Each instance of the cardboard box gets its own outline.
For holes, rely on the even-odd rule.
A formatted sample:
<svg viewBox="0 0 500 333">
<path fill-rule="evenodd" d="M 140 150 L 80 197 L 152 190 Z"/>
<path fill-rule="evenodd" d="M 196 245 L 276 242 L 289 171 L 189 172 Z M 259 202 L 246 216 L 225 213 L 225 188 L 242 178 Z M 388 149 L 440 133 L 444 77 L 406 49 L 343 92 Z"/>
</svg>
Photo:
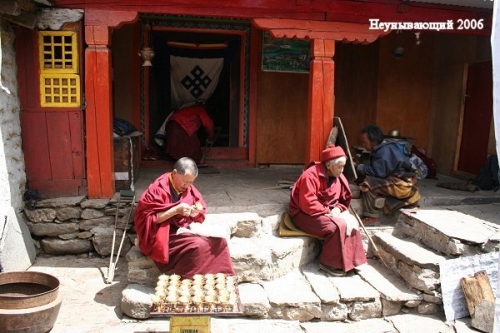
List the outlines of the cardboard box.
<svg viewBox="0 0 500 333">
<path fill-rule="evenodd" d="M 181 315 L 179 316 L 171 316 L 170 321 L 170 333 L 210 333 L 210 324 L 211 320 L 210 316 L 199 316 Z"/>
</svg>

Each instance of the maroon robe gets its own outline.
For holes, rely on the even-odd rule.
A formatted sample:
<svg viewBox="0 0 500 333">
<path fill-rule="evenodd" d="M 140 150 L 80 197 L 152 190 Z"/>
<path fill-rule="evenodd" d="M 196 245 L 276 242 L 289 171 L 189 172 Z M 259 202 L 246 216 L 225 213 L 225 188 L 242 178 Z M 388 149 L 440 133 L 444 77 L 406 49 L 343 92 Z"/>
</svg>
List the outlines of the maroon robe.
<svg viewBox="0 0 500 333">
<path fill-rule="evenodd" d="M 289 206 L 290 214 L 296 226 L 307 233 L 324 238 L 323 246 L 320 256 L 320 263 L 333 268 L 341 269 L 347 272 L 367 261 L 362 242 L 361 236 L 358 230 L 353 229 L 350 236 L 346 236 L 346 224 L 344 219 L 327 215 L 333 207 L 338 207 L 341 212 L 348 210 L 352 196 L 348 181 L 342 173 L 339 178 L 333 178 L 330 186 L 326 168 L 323 163 L 316 163 L 304 171 L 293 187 Z"/>
<path fill-rule="evenodd" d="M 215 136 L 214 127 L 214 123 L 207 113 L 205 107 L 201 105 L 196 105 L 183 108 L 176 111 L 169 117 L 165 129 L 165 143 L 164 148 L 167 155 L 176 160 L 182 157 L 189 157 L 198 162 L 202 159 L 202 152 L 201 143 L 197 132 L 203 127 L 209 140 L 213 140 Z"/>
<path fill-rule="evenodd" d="M 180 227 L 188 227 L 191 222 L 203 222 L 205 218 L 206 205 L 199 191 L 192 185 L 183 193 L 178 202 L 172 202 L 172 197 L 170 183 L 170 173 L 165 173 L 153 182 L 142 195 L 135 211 L 134 222 L 139 241 L 139 249 L 153 260 L 162 272 L 170 271 L 185 278 L 189 278 L 196 274 L 221 273 L 234 275 L 234 271 L 226 240 L 224 238 L 206 237 L 185 233 L 179 235 L 175 234 Z M 182 202 L 193 205 L 198 201 L 204 207 L 196 217 L 176 215 L 160 224 L 156 223 L 158 213 L 165 211 Z"/>
</svg>

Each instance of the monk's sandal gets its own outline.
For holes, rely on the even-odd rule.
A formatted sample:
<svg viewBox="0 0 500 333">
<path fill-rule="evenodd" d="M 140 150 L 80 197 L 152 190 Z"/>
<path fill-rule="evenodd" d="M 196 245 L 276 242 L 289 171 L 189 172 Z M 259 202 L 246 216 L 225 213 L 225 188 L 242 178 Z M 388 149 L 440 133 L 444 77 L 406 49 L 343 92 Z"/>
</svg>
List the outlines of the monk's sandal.
<svg viewBox="0 0 500 333">
<path fill-rule="evenodd" d="M 322 264 L 319 264 L 319 268 L 329 274 L 336 277 L 342 277 L 346 275 L 346 271 L 345 273 L 342 269 L 337 269 L 326 266 Z"/>
</svg>

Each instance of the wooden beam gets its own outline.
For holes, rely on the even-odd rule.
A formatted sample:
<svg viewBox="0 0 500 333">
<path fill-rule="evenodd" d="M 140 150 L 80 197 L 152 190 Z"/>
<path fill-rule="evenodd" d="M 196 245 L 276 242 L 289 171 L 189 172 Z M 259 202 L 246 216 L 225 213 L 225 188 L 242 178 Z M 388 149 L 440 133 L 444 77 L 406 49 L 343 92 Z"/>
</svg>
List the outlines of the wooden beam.
<svg viewBox="0 0 500 333">
<path fill-rule="evenodd" d="M 4 0 L 0 2 L 0 13 L 16 16 L 17 16 L 21 14 L 21 9 L 18 5 L 17 1 L 11 0 Z"/>
<path fill-rule="evenodd" d="M 257 27 L 264 30 L 268 30 L 273 37 L 278 38 L 322 39 L 365 44 L 371 43 L 380 37 L 389 34 L 390 30 L 386 31 L 380 30 L 370 30 L 368 24 L 364 24 L 337 22 L 328 22 L 285 19 L 275 19 L 257 18 L 253 20 L 253 24 Z"/>
<path fill-rule="evenodd" d="M 32 29 L 36 26 L 37 20 L 37 15 L 31 12 L 23 11 L 22 10 L 20 14 L 16 16 L 12 15 L 3 15 L 2 18 L 13 23 L 26 28 Z"/>
</svg>

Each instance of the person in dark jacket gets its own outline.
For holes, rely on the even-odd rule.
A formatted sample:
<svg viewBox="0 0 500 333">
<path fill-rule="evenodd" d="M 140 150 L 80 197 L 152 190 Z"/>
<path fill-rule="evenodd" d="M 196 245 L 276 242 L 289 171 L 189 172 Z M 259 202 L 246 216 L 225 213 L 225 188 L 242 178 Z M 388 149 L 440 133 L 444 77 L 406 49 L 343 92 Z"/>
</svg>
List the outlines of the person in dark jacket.
<svg viewBox="0 0 500 333">
<path fill-rule="evenodd" d="M 366 150 L 371 152 L 369 165 L 359 164 L 356 168 L 363 206 L 363 213 L 364 219 L 368 224 L 377 222 L 379 218 L 381 211 L 388 214 L 398 209 L 405 207 L 412 207 L 417 205 L 420 199 L 420 194 L 416 184 L 416 179 L 415 174 L 412 170 L 412 165 L 409 159 L 399 147 L 396 142 L 384 142 L 384 138 L 382 130 L 376 125 L 372 124 L 364 127 L 361 132 L 363 146 Z"/>
</svg>

